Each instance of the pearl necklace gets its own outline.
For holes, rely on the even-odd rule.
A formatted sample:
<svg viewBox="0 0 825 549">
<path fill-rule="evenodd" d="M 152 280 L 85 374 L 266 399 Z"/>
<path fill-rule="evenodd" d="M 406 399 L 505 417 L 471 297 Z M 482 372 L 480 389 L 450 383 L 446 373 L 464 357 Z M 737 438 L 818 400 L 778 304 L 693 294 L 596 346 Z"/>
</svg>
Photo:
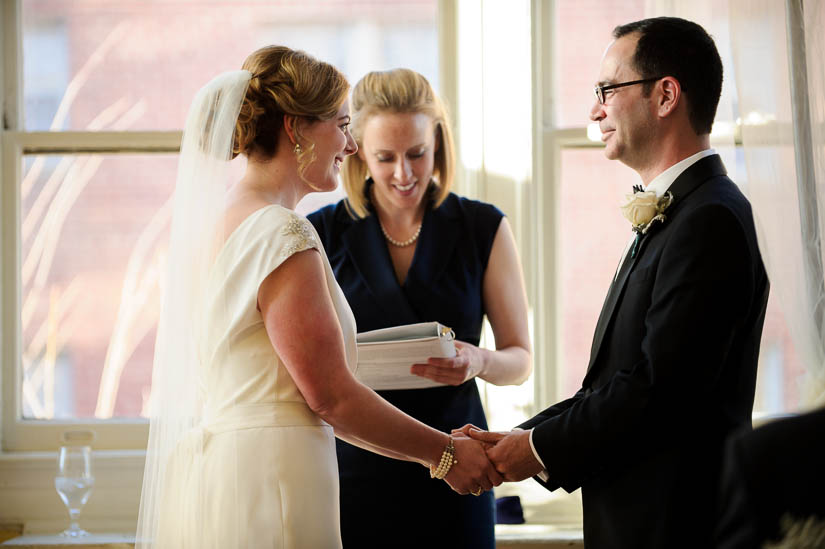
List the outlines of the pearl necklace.
<svg viewBox="0 0 825 549">
<path fill-rule="evenodd" d="M 420 223 L 413 236 L 408 239 L 404 241 L 399 241 L 392 238 L 388 233 L 381 222 L 379 220 L 379 225 L 384 236 L 387 241 L 391 244 L 397 247 L 406 247 L 416 242 L 420 234 L 423 223 L 424 222 Z"/>
</svg>

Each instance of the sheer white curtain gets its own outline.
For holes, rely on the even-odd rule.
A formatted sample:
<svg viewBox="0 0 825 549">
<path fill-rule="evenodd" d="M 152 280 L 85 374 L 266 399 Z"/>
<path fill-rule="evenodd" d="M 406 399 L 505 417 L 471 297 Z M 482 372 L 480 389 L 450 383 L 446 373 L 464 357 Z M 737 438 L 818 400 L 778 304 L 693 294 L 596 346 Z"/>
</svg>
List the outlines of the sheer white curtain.
<svg viewBox="0 0 825 549">
<path fill-rule="evenodd" d="M 748 178 L 747 193 L 754 207 L 760 246 L 772 285 L 771 290 L 778 299 L 805 373 L 801 389 L 803 407 L 825 405 L 825 281 L 822 274 L 825 257 L 822 235 L 825 230 L 825 32 L 825 3 L 820 0 L 730 0 L 730 37 L 741 125 L 741 132 Z"/>
</svg>

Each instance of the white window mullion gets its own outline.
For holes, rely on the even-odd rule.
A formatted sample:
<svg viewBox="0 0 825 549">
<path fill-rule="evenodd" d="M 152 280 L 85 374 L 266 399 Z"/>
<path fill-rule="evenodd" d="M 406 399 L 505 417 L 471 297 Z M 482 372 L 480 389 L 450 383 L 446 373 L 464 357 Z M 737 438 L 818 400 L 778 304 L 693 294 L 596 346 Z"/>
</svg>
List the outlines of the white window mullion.
<svg viewBox="0 0 825 549">
<path fill-rule="evenodd" d="M 2 66 L 0 73 L 0 104 L 2 108 L 2 130 L 16 130 L 22 128 L 22 48 L 22 25 L 20 0 L 0 0 L 0 62 Z"/>
<path fill-rule="evenodd" d="M 19 232 L 20 224 L 19 187 L 16 183 L 21 176 L 21 150 L 18 143 L 9 137 L 9 132 L 3 132 L 0 159 L 0 174 L 2 178 L 0 189 L 0 251 L 3 259 L 0 271 L 0 304 L 2 312 L 0 319 L 1 368 L 3 402 L 1 411 L 3 435 L 1 451 L 10 449 L 9 435 L 21 413 L 18 395 L 21 387 L 20 372 L 20 269 L 20 245 Z"/>
<path fill-rule="evenodd" d="M 2 389 L 2 425 L 3 431 L 18 415 L 16 392 L 20 386 L 17 375 L 19 359 L 19 281 L 19 189 L 15 182 L 19 181 L 21 152 L 15 142 L 9 136 L 10 130 L 18 130 L 22 124 L 22 111 L 20 107 L 22 94 L 22 70 L 21 41 L 22 31 L 20 0 L 0 0 L 0 179 L 0 254 L 3 259 L 0 269 L 0 350 L 0 377 Z M 6 439 L 4 435 L 0 452 L 5 448 Z"/>
<path fill-rule="evenodd" d="M 531 0 L 531 23 L 533 55 L 532 75 L 533 129 L 533 183 L 530 187 L 530 203 L 532 211 L 534 240 L 531 249 L 535 264 L 532 277 L 528 275 L 528 292 L 532 293 L 535 305 L 534 330 L 536 344 L 534 350 L 534 404 L 535 412 L 558 399 L 557 367 L 564 367 L 559 361 L 556 296 L 557 292 L 556 271 L 555 184 L 559 175 L 558 161 L 559 155 L 558 144 L 554 138 L 552 100 L 553 19 L 554 3 L 543 0 Z"/>
</svg>

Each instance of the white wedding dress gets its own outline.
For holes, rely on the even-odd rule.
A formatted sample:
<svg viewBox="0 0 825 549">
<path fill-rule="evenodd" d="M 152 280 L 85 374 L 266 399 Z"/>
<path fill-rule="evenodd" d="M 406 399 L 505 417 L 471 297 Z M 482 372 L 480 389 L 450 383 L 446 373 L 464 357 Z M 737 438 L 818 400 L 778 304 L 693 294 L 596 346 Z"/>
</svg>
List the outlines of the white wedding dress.
<svg viewBox="0 0 825 549">
<path fill-rule="evenodd" d="M 166 471 L 155 547 L 186 548 L 340 548 L 338 476 L 333 429 L 311 411 L 273 347 L 257 307 L 258 289 L 263 280 L 292 254 L 311 248 L 319 249 L 324 264 L 327 284 L 344 336 L 348 363 L 353 370 L 357 362 L 355 319 L 332 272 L 322 246 L 312 225 L 304 218 L 278 205 L 270 205 L 251 214 L 228 238 L 217 256 L 209 278 L 199 349 L 203 370 L 199 383 L 206 405 L 205 420 L 176 446 Z M 304 344 L 313 345 L 312 333 L 307 333 Z"/>
</svg>

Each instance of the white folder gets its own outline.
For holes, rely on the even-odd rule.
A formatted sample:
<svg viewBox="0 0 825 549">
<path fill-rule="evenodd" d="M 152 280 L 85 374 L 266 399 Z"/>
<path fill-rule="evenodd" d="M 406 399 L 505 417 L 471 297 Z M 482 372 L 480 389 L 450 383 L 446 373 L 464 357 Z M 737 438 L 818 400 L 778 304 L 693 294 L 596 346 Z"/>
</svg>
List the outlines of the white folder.
<svg viewBox="0 0 825 549">
<path fill-rule="evenodd" d="M 413 389 L 443 386 L 443 384 L 410 373 L 410 367 L 417 363 L 426 363 L 429 357 L 456 357 L 455 336 L 451 329 L 436 322 L 428 322 L 392 327 L 357 334 L 358 360 L 356 376 L 361 382 L 375 390 Z"/>
</svg>

